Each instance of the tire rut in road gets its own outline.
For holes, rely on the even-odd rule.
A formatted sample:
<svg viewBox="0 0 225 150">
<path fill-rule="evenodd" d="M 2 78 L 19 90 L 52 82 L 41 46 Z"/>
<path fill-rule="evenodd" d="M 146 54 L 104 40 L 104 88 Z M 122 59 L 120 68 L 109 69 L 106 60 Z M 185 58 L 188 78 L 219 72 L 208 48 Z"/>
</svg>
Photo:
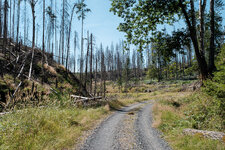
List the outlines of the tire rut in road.
<svg viewBox="0 0 225 150">
<path fill-rule="evenodd" d="M 145 107 L 138 112 L 136 121 L 135 121 L 136 139 L 137 143 L 142 150 L 171 150 L 171 149 L 167 143 L 161 137 L 160 139 L 160 134 L 157 130 L 152 127 L 152 119 L 153 121 L 152 112 L 152 105 L 154 104 L 147 104 Z"/>
</svg>

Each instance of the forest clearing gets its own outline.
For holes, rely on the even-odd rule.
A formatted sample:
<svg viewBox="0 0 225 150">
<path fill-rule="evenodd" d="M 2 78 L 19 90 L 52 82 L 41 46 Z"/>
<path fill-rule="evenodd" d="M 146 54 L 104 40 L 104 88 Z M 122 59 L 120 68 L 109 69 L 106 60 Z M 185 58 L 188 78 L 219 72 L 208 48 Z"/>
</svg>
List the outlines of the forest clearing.
<svg viewBox="0 0 225 150">
<path fill-rule="evenodd" d="M 41 0 L 0 0 L 0 150 L 51 150 L 56 149 L 65 150 L 69 149 L 86 150 L 188 150 L 225 150 L 225 27 L 225 4 L 223 0 L 122 0 L 109 0 L 100 3 L 96 0 Z"/>
</svg>

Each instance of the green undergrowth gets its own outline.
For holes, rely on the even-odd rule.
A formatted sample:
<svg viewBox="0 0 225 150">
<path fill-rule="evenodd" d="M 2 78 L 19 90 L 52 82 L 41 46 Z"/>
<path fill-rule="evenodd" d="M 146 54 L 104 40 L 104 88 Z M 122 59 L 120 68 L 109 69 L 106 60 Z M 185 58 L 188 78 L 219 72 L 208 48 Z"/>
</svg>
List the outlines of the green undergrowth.
<svg viewBox="0 0 225 150">
<path fill-rule="evenodd" d="M 65 108 L 49 107 L 50 108 L 31 108 L 23 110 L 18 112 L 5 115 L 0 117 L 0 149 L 12 149 L 10 150 L 21 149 L 37 150 L 48 149 L 61 149 L 71 147 L 77 142 L 78 137 L 82 135 L 82 132 L 87 130 L 91 128 L 95 122 L 97 120 L 103 117 L 109 113 L 104 107 L 82 109 L 69 107 Z"/>
<path fill-rule="evenodd" d="M 188 136 L 182 133 L 183 129 L 188 128 L 213 131 L 225 132 L 225 75 L 225 61 L 224 57 L 225 51 L 225 45 L 223 45 L 220 53 L 217 57 L 215 62 L 217 69 L 214 73 L 212 78 L 204 81 L 204 86 L 200 90 L 193 93 L 187 96 L 182 98 L 178 98 L 168 99 L 166 97 L 157 103 L 154 108 L 155 120 L 157 126 L 164 134 L 166 139 L 174 149 L 181 150 L 191 150 L 195 149 L 204 150 L 225 150 L 225 137 L 222 138 L 223 142 L 204 138 L 200 135 Z"/>
<path fill-rule="evenodd" d="M 55 149 L 61 149 L 74 148 L 79 139 L 83 134 L 86 131 L 94 128 L 99 121 L 99 120 L 103 119 L 113 111 L 129 104 L 141 101 L 145 101 L 147 98 L 146 94 L 119 94 L 112 96 L 110 100 L 89 106 L 73 106 L 71 100 L 67 96 L 65 97 L 62 95 L 50 95 L 50 99 L 59 98 L 55 103 L 53 102 L 47 106 L 43 107 L 30 107 L 7 114 L 0 117 L 0 149 L 15 150 L 22 150 L 27 149 L 32 150 Z M 69 93 L 63 93 L 66 95 Z"/>
<path fill-rule="evenodd" d="M 162 131 L 166 139 L 172 147 L 173 149 L 182 150 L 213 150 L 211 149 L 217 150 L 221 150 L 225 149 L 225 145 L 223 142 L 204 138 L 200 135 L 189 136 L 183 134 L 183 129 L 190 128 L 202 130 L 216 131 L 225 132 L 225 123 L 221 111 L 220 106 L 217 99 L 206 94 L 201 92 L 197 92 L 183 98 L 171 99 L 164 99 L 158 102 L 158 103 L 154 108 L 154 113 L 156 116 L 160 113 L 160 121 L 158 120 L 159 123 L 157 127 Z"/>
</svg>

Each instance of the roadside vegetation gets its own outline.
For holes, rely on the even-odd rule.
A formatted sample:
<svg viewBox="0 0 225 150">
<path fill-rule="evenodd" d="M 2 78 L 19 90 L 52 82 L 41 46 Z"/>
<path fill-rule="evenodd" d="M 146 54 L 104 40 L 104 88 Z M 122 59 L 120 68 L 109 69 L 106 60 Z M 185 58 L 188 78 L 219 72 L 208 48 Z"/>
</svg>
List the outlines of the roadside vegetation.
<svg viewBox="0 0 225 150">
<path fill-rule="evenodd" d="M 22 109 L 18 110 L 16 109 L 12 112 L 4 115 L 0 115 L 0 149 L 10 149 L 8 150 L 23 149 L 37 150 L 48 149 L 57 149 L 74 148 L 76 144 L 80 142 L 80 138 L 88 131 L 96 127 L 101 121 L 115 110 L 133 103 L 149 100 L 147 93 L 112 93 L 115 91 L 108 91 L 111 92 L 107 95 L 108 99 L 95 103 L 85 106 L 81 104 L 75 105 L 70 98 L 68 93 L 64 92 L 64 94 L 60 95 L 51 94 L 47 97 L 51 99 L 45 102 L 49 103 L 40 107 L 33 105 L 28 105 Z M 115 87 L 114 90 L 117 91 L 119 87 Z M 109 84 L 109 90 L 111 87 Z"/>
<path fill-rule="evenodd" d="M 225 137 L 223 137 L 222 141 L 213 140 L 204 138 L 202 134 L 197 134 L 193 136 L 184 135 L 183 129 L 188 128 L 198 129 L 202 130 L 215 131 L 225 132 L 225 123 L 224 119 L 225 115 L 224 103 L 225 98 L 224 91 L 225 82 L 224 73 L 225 75 L 224 62 L 225 64 L 224 57 L 225 48 L 223 45 L 221 52 L 218 56 L 216 63 L 218 70 L 214 74 L 213 80 L 207 80 L 204 84 L 205 86 L 198 90 L 188 95 L 186 94 L 182 97 L 178 96 L 171 99 L 167 97 L 163 98 L 155 104 L 154 109 L 155 120 L 154 127 L 158 128 L 162 131 L 165 138 L 170 144 L 173 148 L 179 150 L 184 149 L 215 149 L 220 150 L 225 149 Z"/>
</svg>

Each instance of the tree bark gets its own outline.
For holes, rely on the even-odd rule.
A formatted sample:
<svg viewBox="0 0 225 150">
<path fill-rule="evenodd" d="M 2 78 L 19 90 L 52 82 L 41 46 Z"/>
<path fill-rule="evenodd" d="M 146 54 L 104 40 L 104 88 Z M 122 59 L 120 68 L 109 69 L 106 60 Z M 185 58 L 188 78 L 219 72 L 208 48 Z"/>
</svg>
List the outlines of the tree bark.
<svg viewBox="0 0 225 150">
<path fill-rule="evenodd" d="M 191 39 L 193 44 L 196 56 L 201 75 L 201 80 L 205 80 L 207 79 L 209 74 L 208 75 L 208 70 L 206 61 L 205 56 L 200 53 L 199 46 L 197 38 L 196 25 L 196 21 L 195 12 L 194 1 L 192 0 L 190 1 L 191 5 L 191 20 L 190 22 L 189 16 L 186 10 L 186 6 L 184 5 L 182 0 L 179 0 L 180 6 L 182 10 L 182 12 L 185 18 L 185 20 L 187 24 L 190 34 Z"/>
<path fill-rule="evenodd" d="M 211 76 L 214 75 L 212 74 L 215 69 L 216 71 L 216 67 L 214 62 L 215 56 L 215 16 L 214 5 L 215 1 L 214 0 L 210 0 L 210 15 L 211 19 L 210 24 L 211 31 L 210 44 L 209 62 L 209 72 Z"/>
<path fill-rule="evenodd" d="M 2 37 L 2 30 L 3 32 L 2 23 L 2 0 L 0 0 L 0 37 Z"/>
<path fill-rule="evenodd" d="M 92 93 L 92 64 L 93 50 L 93 34 L 91 34 L 91 47 L 90 60 L 90 93 Z"/>
<path fill-rule="evenodd" d="M 89 50 L 89 32 L 87 32 L 87 52 L 86 61 L 85 74 L 85 83 L 84 81 L 85 85 L 84 83 L 86 89 L 87 85 L 87 78 L 88 64 Z"/>
<path fill-rule="evenodd" d="M 205 28 L 204 30 L 205 22 L 205 14 L 206 0 L 203 0 L 203 2 L 202 4 L 202 0 L 199 0 L 199 11 L 200 27 L 200 51 L 201 55 L 205 56 L 205 51 L 204 42 Z"/>
<path fill-rule="evenodd" d="M 96 64 L 95 68 L 96 66 L 95 71 L 95 83 L 94 96 L 96 96 L 97 86 L 97 68 L 98 70 L 97 64 L 98 60 L 97 59 L 97 52 L 96 55 L 96 62 L 95 66 Z"/>
<path fill-rule="evenodd" d="M 11 16 L 12 18 L 12 0 L 10 0 L 10 7 L 9 5 L 10 11 L 10 23 L 9 30 L 11 30 L 12 20 Z M 11 38 L 11 35 L 12 31 L 9 31 L 10 36 L 9 34 L 10 38 Z"/>
<path fill-rule="evenodd" d="M 69 53 L 70 53 L 70 41 L 71 29 L 73 17 L 75 8 L 76 8 L 76 5 L 74 5 L 72 9 L 71 17 L 69 27 L 69 34 L 68 32 L 69 36 L 68 34 L 68 40 L 67 45 L 68 43 L 67 48 L 67 52 L 66 65 L 66 69 L 68 69 Z"/>
<path fill-rule="evenodd" d="M 4 49 L 5 56 L 6 54 L 7 39 L 7 18 L 8 4 L 7 0 L 5 0 L 4 5 L 4 33 L 3 37 L 4 35 L 4 40 L 3 45 L 5 46 L 3 46 L 5 50 Z"/>
<path fill-rule="evenodd" d="M 57 16 L 54 21 L 56 22 L 54 23 L 55 27 L 54 26 L 55 30 L 55 55 L 58 55 L 56 54 L 57 52 L 57 45 L 58 47 L 57 40 L 57 23 L 56 25 L 57 21 Z M 55 16 L 57 12 L 57 1 L 55 1 Z"/>
<path fill-rule="evenodd" d="M 75 30 L 74 41 L 74 73 L 76 73 L 76 54 L 77 40 L 77 32 Z"/>
<path fill-rule="evenodd" d="M 18 2 L 17 7 L 18 5 L 17 12 L 17 33 L 16 42 L 18 45 L 19 39 L 19 32 L 20 18 L 20 0 L 18 0 Z"/>
<path fill-rule="evenodd" d="M 31 60 L 29 73 L 28 80 L 30 80 L 31 79 L 32 69 L 34 54 L 35 40 L 35 5 L 36 5 L 34 1 L 35 0 L 32 0 L 31 5 L 32 12 L 33 22 L 33 31 L 32 46 L 32 56 Z"/>
<path fill-rule="evenodd" d="M 13 5 L 13 14 L 12 27 L 12 37 L 14 41 L 15 39 L 15 6 L 16 0 L 14 0 Z"/>
<path fill-rule="evenodd" d="M 26 10 L 27 12 L 27 2 L 26 4 L 27 0 L 23 1 L 25 2 L 24 16 L 24 45 L 26 45 L 26 25 L 27 19 L 26 14 L 27 16 L 26 12 L 27 14 Z"/>
<path fill-rule="evenodd" d="M 82 18 L 82 22 L 81 33 L 81 51 L 80 64 L 80 79 L 82 83 L 82 79 L 83 67 L 83 25 L 84 23 L 83 16 L 80 18 Z M 82 9 L 82 13 L 83 15 L 83 11 Z"/>
<path fill-rule="evenodd" d="M 43 30 L 42 45 L 42 85 L 44 81 L 44 80 L 45 76 L 44 78 L 45 73 L 44 68 L 44 62 L 45 48 L 45 0 L 43 0 Z"/>
<path fill-rule="evenodd" d="M 62 46 L 61 44 L 62 52 L 62 66 L 64 63 L 64 40 L 65 40 L 64 36 L 65 32 L 64 33 L 65 23 L 65 0 L 63 0 L 63 9 L 62 22 L 62 32 L 61 30 L 62 36 Z"/>
</svg>

